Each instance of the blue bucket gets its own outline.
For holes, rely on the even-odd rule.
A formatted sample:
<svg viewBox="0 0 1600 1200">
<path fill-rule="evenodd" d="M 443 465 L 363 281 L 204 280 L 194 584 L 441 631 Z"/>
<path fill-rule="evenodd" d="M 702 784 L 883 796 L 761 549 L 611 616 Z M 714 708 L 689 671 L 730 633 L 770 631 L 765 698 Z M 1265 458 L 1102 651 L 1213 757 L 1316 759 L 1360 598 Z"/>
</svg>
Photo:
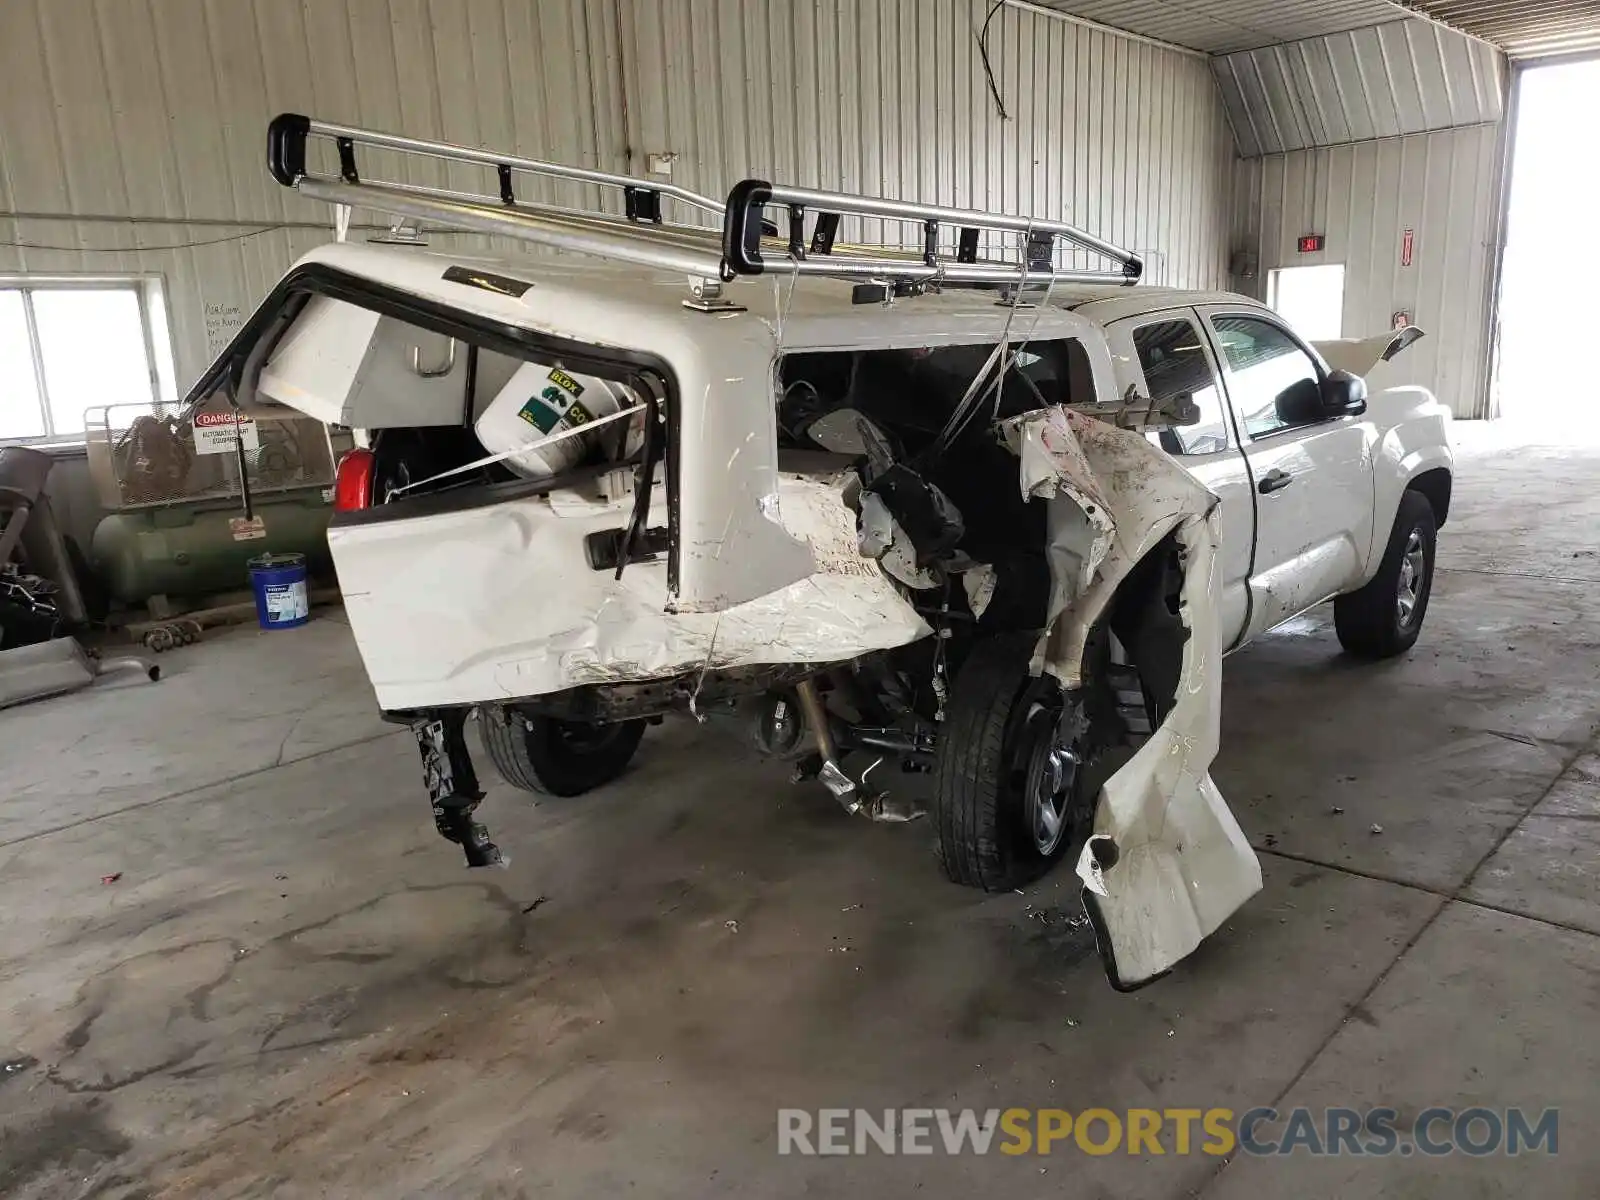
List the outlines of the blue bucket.
<svg viewBox="0 0 1600 1200">
<path fill-rule="evenodd" d="M 264 630 L 294 628 L 305 624 L 309 618 L 309 602 L 305 556 L 298 553 L 269 553 L 248 560 L 249 573 L 260 627 Z"/>
</svg>

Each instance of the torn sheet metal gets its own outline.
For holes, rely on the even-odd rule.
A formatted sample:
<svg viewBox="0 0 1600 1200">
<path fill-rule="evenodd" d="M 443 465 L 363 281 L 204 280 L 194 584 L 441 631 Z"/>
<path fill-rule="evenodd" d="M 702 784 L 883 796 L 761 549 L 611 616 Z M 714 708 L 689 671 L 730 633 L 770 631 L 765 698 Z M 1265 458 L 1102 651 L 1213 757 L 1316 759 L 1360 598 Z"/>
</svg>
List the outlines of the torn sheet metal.
<svg viewBox="0 0 1600 1200">
<path fill-rule="evenodd" d="M 1052 559 L 1079 564 L 1107 543 L 1093 581 L 1076 595 L 1047 633 L 1041 651 L 1044 666 L 1070 687 L 1079 685 L 1086 638 L 1136 564 L 1169 534 L 1175 534 L 1184 559 L 1179 617 L 1187 629 L 1174 708 L 1128 763 L 1105 783 L 1097 806 L 1093 835 L 1078 864 L 1084 897 L 1116 985 L 1127 988 L 1152 979 L 1182 959 L 1262 886 L 1259 862 L 1208 773 L 1219 744 L 1221 656 L 1217 564 L 1221 535 L 1219 511 L 1212 493 L 1141 435 L 1068 412 L 1061 421 L 1032 414 L 1020 420 L 1023 486 L 1048 486 L 1050 472 L 1079 506 L 1095 505 L 1104 521 L 1072 521 L 1065 511 L 1051 521 Z"/>
<path fill-rule="evenodd" d="M 1020 458 L 1020 483 L 1024 498 L 1063 499 L 1072 501 L 1071 523 L 1086 522 L 1090 530 L 1088 547 L 1074 546 L 1078 567 L 1060 604 L 1051 606 L 1052 621 L 1071 597 L 1085 592 L 1109 549 L 1116 528 L 1100 485 L 1080 443 L 1080 434 L 1102 423 L 1059 406 L 1027 413 L 1000 423 L 996 428 L 1005 445 Z"/>
<path fill-rule="evenodd" d="M 858 548 L 863 557 L 877 561 L 889 575 L 909 588 L 922 590 L 938 587 L 939 578 L 932 570 L 918 567 L 916 547 L 877 493 L 853 487 L 847 489 L 847 494 L 858 494 L 860 508 Z"/>
<path fill-rule="evenodd" d="M 591 570 L 585 559 L 585 537 L 626 524 L 630 500 L 581 508 L 536 497 L 391 523 L 330 529 L 349 617 L 381 706 L 391 710 L 543 695 L 582 684 L 646 681 L 705 669 L 801 662 L 832 662 L 909 643 L 931 632 L 883 569 L 858 553 L 856 515 L 843 503 L 841 479 L 781 475 L 777 510 L 786 534 L 807 548 L 815 569 L 796 583 L 717 613 L 668 613 L 665 559 L 629 564 L 618 585 L 610 570 Z M 651 510 L 650 526 L 667 523 L 664 501 Z M 553 572 L 550 563 L 583 564 Z"/>
<path fill-rule="evenodd" d="M 1043 648 L 1043 665 L 1070 687 L 1079 685 L 1082 653 L 1091 628 L 1100 617 L 1133 567 L 1187 517 L 1205 517 L 1216 503 L 1214 495 L 1144 436 L 1080 414 L 1070 414 L 1068 427 L 1094 490 L 1090 499 L 1111 529 L 1106 536 L 1087 513 L 1074 523 L 1071 513 L 1062 512 L 1052 524 L 1050 553 L 1070 562 L 1098 552 L 1102 536 L 1106 543 L 1090 585 L 1076 590 L 1048 629 Z"/>
<path fill-rule="evenodd" d="M 962 573 L 961 580 L 970 611 L 975 619 L 981 619 L 992 600 L 998 583 L 998 576 L 993 567 L 986 564 L 980 564 Z"/>
<path fill-rule="evenodd" d="M 1423 330 L 1414 326 L 1407 326 L 1362 339 L 1335 339 L 1312 342 L 1315 348 L 1330 368 L 1364 376 L 1369 375 L 1380 363 L 1387 362 L 1425 335 Z"/>
<path fill-rule="evenodd" d="M 1215 512 L 1183 515 L 1175 531 L 1185 558 L 1180 616 L 1191 634 L 1184 646 L 1175 706 L 1133 758 L 1103 785 L 1092 835 L 1079 860 L 1078 873 L 1085 884 L 1085 900 L 1118 987 L 1131 987 L 1157 977 L 1190 953 L 1262 886 L 1261 867 L 1241 828 L 1208 773 L 1219 746 L 1221 661 L 1215 568 L 1221 523 Z"/>
</svg>

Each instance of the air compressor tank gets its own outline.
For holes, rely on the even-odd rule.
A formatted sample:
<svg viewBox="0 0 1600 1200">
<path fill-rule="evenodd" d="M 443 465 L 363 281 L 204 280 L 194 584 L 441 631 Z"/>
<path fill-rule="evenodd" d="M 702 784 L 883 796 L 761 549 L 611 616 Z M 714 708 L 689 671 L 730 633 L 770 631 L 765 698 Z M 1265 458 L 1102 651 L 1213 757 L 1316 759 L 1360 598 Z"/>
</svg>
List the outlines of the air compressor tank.
<svg viewBox="0 0 1600 1200">
<path fill-rule="evenodd" d="M 115 598 L 127 604 L 144 604 L 152 595 L 197 596 L 242 590 L 249 586 L 248 560 L 266 553 L 303 553 L 313 575 L 331 568 L 326 532 L 332 509 L 317 490 L 294 494 L 262 497 L 254 503 L 254 513 L 262 519 L 265 536 L 236 541 L 231 521 L 242 516 L 237 500 L 218 505 L 182 504 L 110 514 L 100 521 L 92 538 L 90 562 Z"/>
</svg>

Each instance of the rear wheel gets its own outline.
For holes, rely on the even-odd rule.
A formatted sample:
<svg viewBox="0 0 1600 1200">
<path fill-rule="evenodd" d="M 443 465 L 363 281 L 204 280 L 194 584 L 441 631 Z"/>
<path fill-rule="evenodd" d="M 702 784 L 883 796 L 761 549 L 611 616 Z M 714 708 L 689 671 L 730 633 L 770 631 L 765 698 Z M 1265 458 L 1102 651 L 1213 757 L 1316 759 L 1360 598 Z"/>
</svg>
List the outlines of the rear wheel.
<svg viewBox="0 0 1600 1200">
<path fill-rule="evenodd" d="M 951 881 L 989 891 L 1010 890 L 1037 879 L 1066 851 L 1087 815 L 1085 777 L 1088 723 L 1081 708 L 1052 678 L 1029 675 L 1034 635 L 1006 635 L 983 640 L 974 647 L 956 677 L 936 753 L 933 810 L 939 860 Z"/>
<path fill-rule="evenodd" d="M 502 779 L 515 788 L 538 794 L 564 797 L 581 795 L 620 777 L 640 744 L 646 723 L 642 720 L 600 724 L 527 715 L 494 705 L 483 710 L 479 723 L 482 746 Z"/>
<path fill-rule="evenodd" d="M 1335 599 L 1335 626 L 1342 647 L 1353 656 L 1374 659 L 1396 656 L 1412 648 L 1419 635 L 1431 593 L 1436 545 L 1437 523 L 1432 505 L 1419 491 L 1404 491 L 1379 571 L 1369 583 L 1355 592 Z"/>
</svg>

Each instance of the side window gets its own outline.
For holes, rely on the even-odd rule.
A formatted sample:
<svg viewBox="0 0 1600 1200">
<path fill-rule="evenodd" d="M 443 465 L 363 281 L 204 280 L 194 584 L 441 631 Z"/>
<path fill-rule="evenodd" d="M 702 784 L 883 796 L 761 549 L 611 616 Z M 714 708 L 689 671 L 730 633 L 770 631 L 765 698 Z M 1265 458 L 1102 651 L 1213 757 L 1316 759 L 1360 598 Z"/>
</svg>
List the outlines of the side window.
<svg viewBox="0 0 1600 1200">
<path fill-rule="evenodd" d="M 1247 435 L 1254 439 L 1289 428 L 1317 423 L 1323 419 L 1320 392 L 1320 374 L 1314 360 L 1285 331 L 1270 322 L 1253 317 L 1223 316 L 1211 319 L 1229 371 L 1229 392 L 1236 412 Z"/>
<path fill-rule="evenodd" d="M 1201 334 L 1192 321 L 1182 319 L 1162 321 L 1141 326 L 1133 332 L 1133 342 L 1151 398 L 1160 402 L 1187 393 L 1200 410 L 1200 421 L 1194 425 L 1161 430 L 1160 445 L 1170 454 L 1201 455 L 1225 450 L 1229 447 L 1228 422 L 1213 370 L 1203 348 Z"/>
</svg>

